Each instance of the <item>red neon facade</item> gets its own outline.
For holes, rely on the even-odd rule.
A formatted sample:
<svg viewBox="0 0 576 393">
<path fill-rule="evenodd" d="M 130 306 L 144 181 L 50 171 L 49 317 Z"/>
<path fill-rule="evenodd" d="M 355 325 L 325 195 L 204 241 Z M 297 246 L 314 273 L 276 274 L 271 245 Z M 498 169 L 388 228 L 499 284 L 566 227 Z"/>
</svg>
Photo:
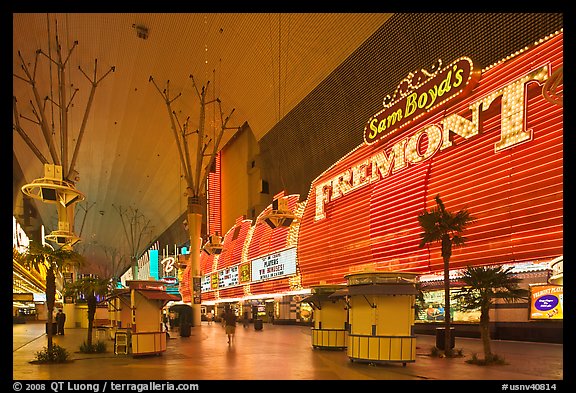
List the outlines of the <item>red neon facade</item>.
<svg viewBox="0 0 576 393">
<path fill-rule="evenodd" d="M 414 121 L 389 137 L 359 146 L 313 181 L 307 200 L 299 203 L 299 195 L 286 196 L 290 210 L 297 212 L 298 223 L 289 228 L 272 228 L 257 218 L 255 223 L 240 216 L 223 238 L 223 252 L 219 255 L 201 254 L 200 266 L 203 275 L 250 262 L 255 259 L 297 245 L 298 287 L 308 288 L 314 285 L 343 283 L 345 274 L 361 270 L 398 271 L 425 273 L 441 271 L 443 266 L 439 245 L 419 247 L 421 229 L 416 218 L 424 210 L 435 206 L 434 197 L 439 193 L 448 210 L 456 211 L 466 207 L 477 220 L 465 233 L 467 241 L 464 247 L 454 249 L 450 262 L 453 270 L 467 265 L 500 264 L 527 261 L 545 261 L 563 254 L 563 108 L 544 99 L 542 89 L 547 78 L 563 64 L 563 36 L 562 32 L 482 71 L 475 87 Z M 283 293 L 294 289 L 290 276 L 202 292 L 202 301 L 244 297 L 255 294 Z M 190 301 L 187 280 L 188 274 L 184 272 L 181 288 L 184 302 Z M 344 179 L 341 184 L 354 187 L 337 188 L 334 179 Z M 271 205 L 259 217 L 273 209 Z"/>
<path fill-rule="evenodd" d="M 563 108 L 544 100 L 541 89 L 548 75 L 563 65 L 563 33 L 559 34 L 505 61 L 483 70 L 478 84 L 468 96 L 452 101 L 440 111 L 415 122 L 384 142 L 360 146 L 326 171 L 312 183 L 299 231 L 298 258 L 304 287 L 325 283 L 342 283 L 346 274 L 366 268 L 383 271 L 407 271 L 423 273 L 441 270 L 443 265 L 439 245 L 419 249 L 420 231 L 417 216 L 425 209 L 435 206 L 434 197 L 439 193 L 448 210 L 468 209 L 478 221 L 466 231 L 467 244 L 463 247 L 454 249 L 450 268 L 460 268 L 470 264 L 476 265 L 550 259 L 563 253 Z M 393 162 L 390 171 L 369 181 L 358 180 L 359 187 L 341 192 L 334 180 L 342 176 L 344 186 L 351 186 L 350 176 L 371 176 L 371 165 L 382 151 L 390 158 L 395 150 L 397 162 L 401 155 L 414 150 L 417 154 L 405 159 L 405 166 Z M 431 139 L 439 135 L 445 137 L 443 129 L 460 117 L 466 120 L 460 123 L 477 123 L 478 134 L 466 137 L 450 132 L 451 147 L 437 148 L 446 141 Z M 513 142 L 511 129 L 523 128 L 516 135 L 522 142 Z M 523 88 L 522 96 L 511 94 L 518 85 Z M 514 126 L 514 115 L 524 123 Z M 521 83 L 522 77 L 528 75 L 529 82 Z"/>
<path fill-rule="evenodd" d="M 207 203 L 208 209 L 208 234 L 222 234 L 221 205 L 221 153 L 219 153 L 215 156 L 214 171 L 209 173 L 207 181 L 207 189 L 208 199 Z"/>
<path fill-rule="evenodd" d="M 242 265 L 248 265 L 248 273 L 250 266 L 250 261 L 275 252 L 281 251 L 289 247 L 296 247 L 298 224 L 296 223 L 289 228 L 284 227 L 271 228 L 259 218 L 271 211 L 273 205 L 269 205 L 258 217 L 255 224 L 243 217 L 239 217 L 233 227 L 229 229 L 222 240 L 223 248 L 222 253 L 218 255 L 212 255 L 202 252 L 200 258 L 200 267 L 203 275 L 210 275 L 215 287 L 208 291 L 202 291 L 202 301 L 213 301 L 218 299 L 235 298 L 242 297 L 250 294 L 267 293 L 287 291 L 291 289 L 290 277 L 284 277 L 252 283 L 249 274 L 246 281 L 240 280 L 240 284 L 235 286 L 221 289 L 217 287 L 218 278 L 217 274 L 219 270 Z M 281 193 L 275 197 L 287 199 L 288 208 L 298 216 L 299 209 L 303 207 L 302 203 L 298 203 L 300 195 L 285 195 Z M 180 288 L 184 302 L 190 301 L 189 280 L 187 276 L 188 266 L 184 271 Z"/>
<path fill-rule="evenodd" d="M 273 229 L 258 218 L 254 226 L 253 233 L 248 248 L 248 253 L 247 257 L 248 261 L 261 257 L 268 254 L 282 250 L 292 245 L 290 235 L 290 231 L 298 231 L 297 223 L 289 228 L 285 227 L 278 227 Z M 273 293 L 289 291 L 291 289 L 288 277 L 251 283 L 250 288 L 250 292 L 254 294 L 261 293 Z M 288 207 L 290 211 L 297 212 L 297 206 L 300 195 L 294 195 L 284 196 L 283 192 L 275 196 L 275 198 L 279 197 L 286 198 L 288 202 Z M 269 213 L 273 206 L 269 205 L 260 215 L 259 217 Z M 297 238 L 297 234 L 293 237 Z"/>
</svg>

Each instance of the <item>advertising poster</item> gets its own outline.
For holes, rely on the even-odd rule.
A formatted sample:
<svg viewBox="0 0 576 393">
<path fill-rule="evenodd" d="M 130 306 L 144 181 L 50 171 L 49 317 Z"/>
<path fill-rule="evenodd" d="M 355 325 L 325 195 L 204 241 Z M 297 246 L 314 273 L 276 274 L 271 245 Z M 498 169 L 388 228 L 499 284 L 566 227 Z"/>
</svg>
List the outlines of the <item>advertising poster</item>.
<svg viewBox="0 0 576 393">
<path fill-rule="evenodd" d="M 73 283 L 73 273 L 71 272 L 64 272 L 63 275 L 63 280 L 64 286 L 68 285 Z M 74 302 L 74 297 L 72 296 L 65 296 L 64 299 L 64 303 L 67 304 L 73 304 Z"/>
<path fill-rule="evenodd" d="M 211 277 L 211 289 L 214 290 L 218 289 L 219 281 L 219 277 L 217 271 L 216 273 L 212 273 L 210 277 Z"/>
<path fill-rule="evenodd" d="M 250 273 L 250 263 L 244 263 L 239 266 L 239 277 L 240 283 L 246 283 L 250 282 L 251 278 Z"/>
<path fill-rule="evenodd" d="M 546 320 L 555 319 L 563 319 L 563 286 L 557 285 L 537 285 L 530 287 L 531 296 L 530 309 L 530 319 Z"/>
</svg>

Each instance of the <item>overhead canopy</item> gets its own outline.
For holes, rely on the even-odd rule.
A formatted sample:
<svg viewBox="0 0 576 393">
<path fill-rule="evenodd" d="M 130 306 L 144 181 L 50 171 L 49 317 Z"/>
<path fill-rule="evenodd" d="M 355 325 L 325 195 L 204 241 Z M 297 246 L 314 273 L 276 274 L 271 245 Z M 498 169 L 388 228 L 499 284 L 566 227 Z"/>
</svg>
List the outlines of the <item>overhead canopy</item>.
<svg viewBox="0 0 576 393">
<path fill-rule="evenodd" d="M 168 293 L 164 291 L 152 290 L 137 290 L 137 292 L 141 294 L 147 298 L 147 299 L 154 300 L 177 301 L 181 300 L 181 296 L 173 294 Z"/>
<path fill-rule="evenodd" d="M 333 296 L 326 294 L 318 295 L 320 294 L 313 294 L 304 298 L 299 302 L 302 303 L 307 303 L 319 309 L 323 308 L 322 307 L 322 302 L 329 301 L 333 301 L 339 296 Z M 340 296 L 343 297 L 344 295 Z"/>
<path fill-rule="evenodd" d="M 351 286 L 336 291 L 328 297 L 332 298 L 353 295 L 417 295 L 418 291 L 414 285 L 396 284 L 382 284 L 380 285 L 359 285 Z"/>
<path fill-rule="evenodd" d="M 138 292 L 148 299 L 153 300 L 162 300 L 166 303 L 169 301 L 177 301 L 181 300 L 181 296 L 179 295 L 167 293 L 168 292 L 157 290 L 151 290 L 137 289 L 136 291 Z M 122 289 L 116 291 L 110 296 L 106 298 L 106 302 L 110 300 L 117 297 L 123 302 L 130 305 L 130 289 Z"/>
</svg>

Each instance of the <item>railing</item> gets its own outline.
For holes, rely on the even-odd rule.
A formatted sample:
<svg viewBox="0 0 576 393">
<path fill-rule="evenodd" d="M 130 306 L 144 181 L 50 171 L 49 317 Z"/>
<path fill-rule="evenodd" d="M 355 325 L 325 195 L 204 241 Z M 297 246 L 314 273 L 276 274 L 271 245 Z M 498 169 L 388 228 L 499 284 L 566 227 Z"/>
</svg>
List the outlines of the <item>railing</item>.
<svg viewBox="0 0 576 393">
<path fill-rule="evenodd" d="M 352 360 L 362 360 L 374 362 L 382 361 L 385 362 L 414 362 L 416 357 L 416 336 L 381 336 L 359 335 L 348 334 L 347 356 Z"/>
<path fill-rule="evenodd" d="M 318 329 L 312 328 L 312 346 L 315 348 L 331 348 L 342 349 L 346 348 L 347 344 L 347 338 L 348 332 L 343 329 Z"/>
</svg>

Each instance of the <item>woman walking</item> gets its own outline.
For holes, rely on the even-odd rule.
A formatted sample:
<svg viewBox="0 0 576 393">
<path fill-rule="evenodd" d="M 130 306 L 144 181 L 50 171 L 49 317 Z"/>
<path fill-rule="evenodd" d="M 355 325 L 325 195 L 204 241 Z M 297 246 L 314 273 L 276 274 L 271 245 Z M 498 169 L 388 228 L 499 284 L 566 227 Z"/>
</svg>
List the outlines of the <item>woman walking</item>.
<svg viewBox="0 0 576 393">
<path fill-rule="evenodd" d="M 234 338 L 236 326 L 236 316 L 233 310 L 229 309 L 227 309 L 224 316 L 225 322 L 225 331 L 228 338 L 228 344 L 230 345 Z"/>
</svg>

